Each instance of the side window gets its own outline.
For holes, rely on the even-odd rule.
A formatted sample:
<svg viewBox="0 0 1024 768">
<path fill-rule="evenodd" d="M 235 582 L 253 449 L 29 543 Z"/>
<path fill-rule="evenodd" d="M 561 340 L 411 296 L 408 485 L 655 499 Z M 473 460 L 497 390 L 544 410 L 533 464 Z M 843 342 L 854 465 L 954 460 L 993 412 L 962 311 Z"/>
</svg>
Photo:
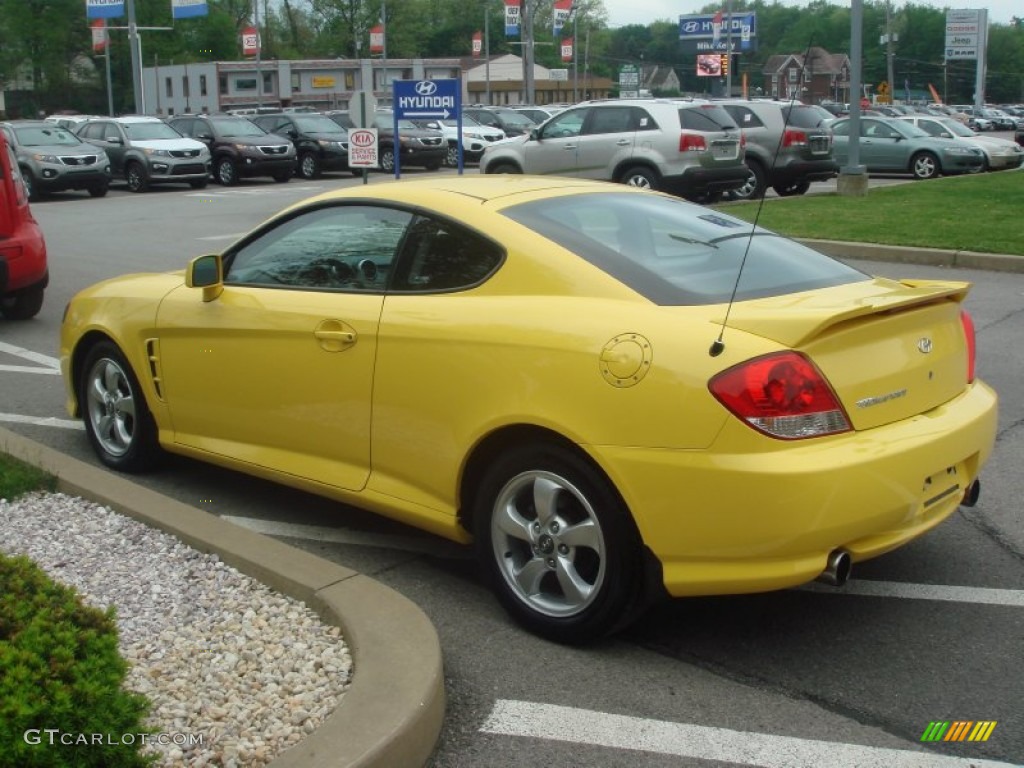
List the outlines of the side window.
<svg viewBox="0 0 1024 768">
<path fill-rule="evenodd" d="M 833 135 L 838 136 L 849 136 L 849 122 L 841 122 L 833 125 Z"/>
<path fill-rule="evenodd" d="M 585 108 L 570 110 L 558 115 L 545 124 L 541 137 L 546 139 L 572 137 L 580 135 L 587 115 L 591 110 Z"/>
<path fill-rule="evenodd" d="M 949 135 L 941 125 L 934 121 L 926 120 L 922 120 L 917 122 L 918 128 L 920 128 L 932 136 L 941 136 L 945 133 L 947 136 Z"/>
<path fill-rule="evenodd" d="M 632 111 L 631 107 L 606 107 L 591 110 L 590 117 L 585 132 L 587 135 L 632 132 L 633 128 Z"/>
<path fill-rule="evenodd" d="M 227 257 L 225 283 L 282 288 L 315 289 L 350 291 L 382 292 L 387 285 L 398 247 L 413 215 L 396 209 L 362 205 L 322 207 L 302 213 L 279 224 Z"/>
<path fill-rule="evenodd" d="M 183 120 L 179 121 L 175 121 L 172 126 L 184 135 L 190 137 L 194 137 L 195 133 L 193 123 L 195 121 L 187 120 Z"/>
<path fill-rule="evenodd" d="M 634 130 L 651 131 L 659 130 L 659 126 L 652 116 L 644 109 L 637 107 L 631 107 Z"/>
<path fill-rule="evenodd" d="M 465 289 L 480 283 L 502 263 L 504 254 L 501 248 L 491 241 L 460 226 L 418 215 L 410 228 L 392 287 L 396 291 L 432 292 Z"/>
<path fill-rule="evenodd" d="M 727 111 L 741 128 L 763 127 L 763 121 L 747 107 L 736 105 L 728 105 L 724 107 Z"/>
</svg>

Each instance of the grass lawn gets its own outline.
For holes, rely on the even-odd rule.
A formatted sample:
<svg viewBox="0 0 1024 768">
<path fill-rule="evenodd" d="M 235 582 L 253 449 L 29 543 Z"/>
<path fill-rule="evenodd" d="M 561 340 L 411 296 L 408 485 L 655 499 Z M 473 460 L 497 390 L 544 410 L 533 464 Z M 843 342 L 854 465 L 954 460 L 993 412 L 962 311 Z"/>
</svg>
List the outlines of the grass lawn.
<svg viewBox="0 0 1024 768">
<path fill-rule="evenodd" d="M 988 253 L 1024 255 L 1024 241 L 1019 218 L 1024 212 L 1024 171 L 999 172 L 949 177 L 872 189 L 866 197 L 841 197 L 835 194 L 816 194 L 797 197 L 767 199 L 757 220 L 759 225 L 787 236 L 973 251 Z M 722 203 L 721 210 L 751 222 L 757 215 L 758 203 Z"/>
<path fill-rule="evenodd" d="M 41 470 L 17 460 L 6 454 L 0 452 L 0 498 L 11 500 L 28 492 L 36 490 L 45 490 L 54 491 L 56 484 L 56 478 Z"/>
</svg>

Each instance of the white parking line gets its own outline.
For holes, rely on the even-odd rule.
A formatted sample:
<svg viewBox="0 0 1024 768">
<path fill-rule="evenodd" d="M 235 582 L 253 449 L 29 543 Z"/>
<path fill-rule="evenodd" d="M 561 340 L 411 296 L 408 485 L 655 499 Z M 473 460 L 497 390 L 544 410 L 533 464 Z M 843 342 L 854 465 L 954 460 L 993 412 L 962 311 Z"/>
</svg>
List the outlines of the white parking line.
<svg viewBox="0 0 1024 768">
<path fill-rule="evenodd" d="M 53 417 L 35 417 L 18 414 L 4 413 L 0 413 L 0 423 L 19 423 L 28 424 L 36 426 L 46 426 L 77 430 L 84 430 L 84 424 L 80 421 L 60 419 Z"/>
<path fill-rule="evenodd" d="M 59 372 L 59 359 L 38 353 L 31 350 L 3 342 L 0 342 L 0 353 L 6 353 L 47 367 L 55 369 Z"/>
<path fill-rule="evenodd" d="M 441 539 L 422 539 L 410 536 L 366 533 L 342 528 L 289 523 L 263 519 L 223 515 L 222 519 L 256 532 L 268 535 L 329 543 L 347 544 L 413 552 L 449 559 L 464 559 L 472 557 L 470 549 Z M 209 505 L 204 505 L 205 509 L 210 509 Z"/>
<path fill-rule="evenodd" d="M 940 601 L 1015 607 L 1024 607 L 1024 591 L 1001 589 L 863 580 L 850 580 L 842 587 L 838 588 L 819 583 L 812 583 L 796 588 L 800 591 L 807 591 L 819 594 L 848 595 Z"/>
<path fill-rule="evenodd" d="M 202 241 L 236 240 L 246 233 L 240 232 L 238 233 L 226 234 L 222 235 L 210 236 L 196 238 L 197 240 Z"/>
<path fill-rule="evenodd" d="M 48 375 L 60 375 L 60 370 L 47 367 L 46 368 L 11 365 L 0 365 L 0 371 L 6 372 L 26 373 Z"/>
<path fill-rule="evenodd" d="M 527 737 L 708 760 L 768 768 L 948 768 L 1013 768 L 1012 764 L 998 761 L 948 756 L 933 752 L 893 749 L 807 739 L 610 714 L 556 705 L 498 699 L 480 731 L 492 734 Z"/>
</svg>

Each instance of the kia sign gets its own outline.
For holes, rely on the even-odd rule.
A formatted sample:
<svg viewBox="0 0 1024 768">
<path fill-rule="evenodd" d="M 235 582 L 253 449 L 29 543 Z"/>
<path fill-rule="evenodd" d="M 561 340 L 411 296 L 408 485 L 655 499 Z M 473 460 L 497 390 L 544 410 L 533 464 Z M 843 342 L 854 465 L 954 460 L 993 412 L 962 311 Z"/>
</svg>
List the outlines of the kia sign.
<svg viewBox="0 0 1024 768">
<path fill-rule="evenodd" d="M 378 168 L 378 129 L 362 128 L 348 130 L 349 145 L 348 154 L 349 158 L 348 163 L 350 168 Z"/>
</svg>

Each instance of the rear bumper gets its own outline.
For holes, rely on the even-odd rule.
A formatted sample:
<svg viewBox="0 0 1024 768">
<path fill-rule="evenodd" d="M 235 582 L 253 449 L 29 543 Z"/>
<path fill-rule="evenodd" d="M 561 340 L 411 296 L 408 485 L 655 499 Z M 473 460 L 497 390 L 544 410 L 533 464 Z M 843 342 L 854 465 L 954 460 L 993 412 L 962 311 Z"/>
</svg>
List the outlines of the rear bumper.
<svg viewBox="0 0 1024 768">
<path fill-rule="evenodd" d="M 34 221 L 20 226 L 15 236 L 0 241 L 0 294 L 12 293 L 42 283 L 44 288 L 48 282 L 47 257 L 45 243 L 41 230 Z"/>
<path fill-rule="evenodd" d="M 783 167 L 778 167 L 774 170 L 772 184 L 788 184 L 803 181 L 811 182 L 828 180 L 835 177 L 839 170 L 839 164 L 833 159 L 825 160 L 810 160 L 791 163 Z"/>
<path fill-rule="evenodd" d="M 708 168 L 697 166 L 686 169 L 681 176 L 673 177 L 664 177 L 663 181 L 667 189 L 677 193 L 724 192 L 739 188 L 746 184 L 750 173 L 745 163 L 739 163 L 738 165 L 721 168 Z"/>
<path fill-rule="evenodd" d="M 917 417 L 870 430 L 814 440 L 788 442 L 749 439 L 746 426 L 733 418 L 711 449 L 700 451 L 592 446 L 588 449 L 615 482 L 633 513 L 645 543 L 662 564 L 665 588 L 674 596 L 766 591 L 806 583 L 821 574 L 830 551 L 845 548 L 856 562 L 889 552 L 930 529 L 954 512 L 990 454 L 995 440 L 997 396 L 979 381 L 954 400 Z"/>
</svg>

